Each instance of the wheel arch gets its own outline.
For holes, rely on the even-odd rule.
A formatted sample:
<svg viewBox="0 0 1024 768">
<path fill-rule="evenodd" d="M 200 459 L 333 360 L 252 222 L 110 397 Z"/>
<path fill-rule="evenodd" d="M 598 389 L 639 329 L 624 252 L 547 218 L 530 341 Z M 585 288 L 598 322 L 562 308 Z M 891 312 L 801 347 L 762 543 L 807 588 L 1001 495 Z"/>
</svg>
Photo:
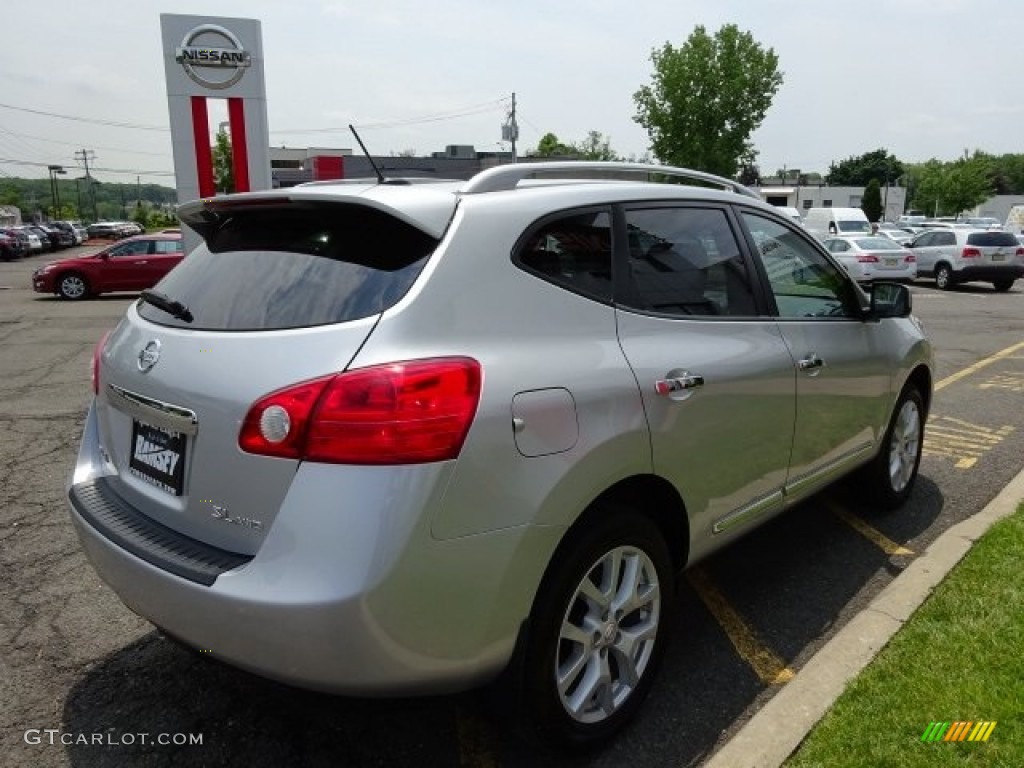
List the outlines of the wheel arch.
<svg viewBox="0 0 1024 768">
<path fill-rule="evenodd" d="M 602 514 L 608 504 L 628 508 L 651 519 L 662 534 L 671 554 L 673 565 L 677 571 L 682 570 L 688 560 L 690 528 L 685 503 L 674 487 L 662 477 L 652 474 L 640 474 L 621 479 L 594 498 L 567 529 L 555 549 L 549 563 L 556 561 L 563 550 L 571 546 L 576 536 L 589 525 L 594 518 Z"/>
<path fill-rule="evenodd" d="M 911 372 L 903 386 L 901 392 L 909 386 L 914 386 L 921 394 L 925 410 L 925 420 L 929 412 L 933 395 L 933 381 L 932 374 L 928 367 L 923 364 L 918 364 Z"/>
</svg>

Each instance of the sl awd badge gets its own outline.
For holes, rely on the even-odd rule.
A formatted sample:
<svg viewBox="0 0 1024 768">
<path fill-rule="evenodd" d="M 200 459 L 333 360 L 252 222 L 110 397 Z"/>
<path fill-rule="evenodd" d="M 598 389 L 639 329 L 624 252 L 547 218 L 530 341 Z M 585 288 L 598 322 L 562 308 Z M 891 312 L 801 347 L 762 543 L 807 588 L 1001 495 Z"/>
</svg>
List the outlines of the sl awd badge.
<svg viewBox="0 0 1024 768">
<path fill-rule="evenodd" d="M 145 374 L 154 367 L 160 358 L 160 353 L 161 345 L 160 341 L 155 339 L 148 342 L 139 353 L 137 360 L 138 369 Z"/>
</svg>

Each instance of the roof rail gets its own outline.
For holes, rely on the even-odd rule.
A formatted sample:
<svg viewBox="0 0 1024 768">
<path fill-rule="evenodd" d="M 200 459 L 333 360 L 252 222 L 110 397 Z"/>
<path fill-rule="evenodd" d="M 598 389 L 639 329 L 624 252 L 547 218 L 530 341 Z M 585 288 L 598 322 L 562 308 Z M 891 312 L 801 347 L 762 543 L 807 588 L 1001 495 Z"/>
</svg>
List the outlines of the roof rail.
<svg viewBox="0 0 1024 768">
<path fill-rule="evenodd" d="M 500 165 L 485 170 L 472 177 L 460 190 L 462 194 L 474 194 L 515 189 L 519 182 L 528 179 L 548 178 L 569 180 L 576 179 L 624 179 L 628 177 L 643 177 L 639 180 L 652 182 L 669 177 L 701 182 L 760 200 L 761 196 L 736 181 L 700 171 L 652 164 L 599 161 L 553 161 L 549 162 L 528 162 Z"/>
</svg>

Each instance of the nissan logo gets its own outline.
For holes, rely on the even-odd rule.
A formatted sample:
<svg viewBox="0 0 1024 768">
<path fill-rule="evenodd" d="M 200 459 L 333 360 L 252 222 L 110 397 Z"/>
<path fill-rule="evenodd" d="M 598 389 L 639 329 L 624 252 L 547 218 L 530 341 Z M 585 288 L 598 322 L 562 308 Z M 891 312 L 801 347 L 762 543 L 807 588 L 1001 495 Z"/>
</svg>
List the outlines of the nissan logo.
<svg viewBox="0 0 1024 768">
<path fill-rule="evenodd" d="M 154 367 L 160 358 L 160 351 L 161 345 L 159 340 L 150 340 L 139 353 L 137 360 L 138 369 L 144 374 Z"/>
<path fill-rule="evenodd" d="M 186 34 L 175 53 L 175 60 L 182 65 L 188 77 L 198 84 L 211 89 L 223 89 L 231 87 L 240 80 L 251 63 L 250 53 L 244 50 L 240 41 L 232 32 L 221 26 L 212 24 L 204 24 L 196 27 Z"/>
</svg>

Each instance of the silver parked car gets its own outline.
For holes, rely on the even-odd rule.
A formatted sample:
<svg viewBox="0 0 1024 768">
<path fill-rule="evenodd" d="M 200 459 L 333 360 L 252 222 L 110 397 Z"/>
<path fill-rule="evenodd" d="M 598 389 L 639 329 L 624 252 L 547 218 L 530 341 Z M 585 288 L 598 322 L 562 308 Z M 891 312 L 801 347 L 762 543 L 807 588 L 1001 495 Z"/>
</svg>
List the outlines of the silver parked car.
<svg viewBox="0 0 1024 768">
<path fill-rule="evenodd" d="M 561 746 L 590 746 L 609 738 L 636 713 L 651 685 L 673 620 L 675 573 L 854 471 L 879 508 L 898 507 L 913 489 L 932 392 L 933 356 L 903 284 L 877 283 L 867 295 L 803 228 L 732 181 L 684 169 L 616 163 L 537 163 L 494 167 L 463 183 L 322 183 L 189 203 L 179 215 L 205 242 L 133 306 L 94 354 L 94 396 L 68 492 L 74 525 L 95 569 L 129 607 L 175 638 L 247 670 L 299 686 L 350 694 L 392 695 L 463 690 L 498 679 L 530 733 Z"/>
<path fill-rule="evenodd" d="M 1010 232 L 955 228 L 936 228 L 920 232 L 906 247 L 912 250 L 917 258 L 919 276 L 932 276 L 938 289 L 948 289 L 959 283 L 979 281 L 990 282 L 996 291 L 1004 292 L 1009 290 L 1017 278 L 1024 276 L 1024 250 Z"/>
<path fill-rule="evenodd" d="M 868 283 L 879 279 L 889 280 L 912 281 L 918 276 L 914 253 L 889 238 L 881 236 L 867 236 L 861 237 L 847 236 L 829 238 L 824 241 L 825 246 L 840 262 L 857 282 Z"/>
</svg>

